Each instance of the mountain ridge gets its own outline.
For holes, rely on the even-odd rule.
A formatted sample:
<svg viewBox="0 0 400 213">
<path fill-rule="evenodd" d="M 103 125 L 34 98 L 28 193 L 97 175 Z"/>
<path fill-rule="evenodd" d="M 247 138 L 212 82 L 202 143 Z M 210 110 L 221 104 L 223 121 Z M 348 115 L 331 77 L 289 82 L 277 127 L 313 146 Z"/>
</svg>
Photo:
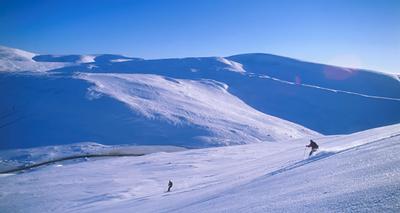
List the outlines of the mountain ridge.
<svg viewBox="0 0 400 213">
<path fill-rule="evenodd" d="M 81 74 L 101 76 L 108 80 L 102 83 L 108 83 L 110 74 L 123 79 L 125 75 L 138 76 L 159 76 L 164 82 L 217 82 L 228 95 L 236 98 L 249 107 L 261 113 L 285 120 L 323 134 L 345 134 L 400 122 L 400 115 L 396 113 L 400 106 L 400 81 L 391 75 L 356 69 L 350 69 L 306 62 L 268 54 L 242 54 L 229 57 L 210 57 L 171 59 L 155 59 L 149 60 L 109 54 L 97 55 L 52 55 L 22 54 L 28 62 L 14 60 L 10 57 L 0 57 L 0 63 L 14 65 L 0 73 L 0 96 L 4 98 L 0 108 L 2 115 L 0 132 L 2 141 L 8 141 L 2 147 L 22 147 L 27 144 L 43 145 L 73 143 L 84 141 L 92 141 L 100 143 L 137 143 L 143 145 L 155 144 L 162 145 L 184 145 L 184 141 L 194 147 L 205 146 L 193 142 L 205 136 L 211 138 L 218 134 L 215 129 L 201 125 L 179 126 L 167 124 L 161 119 L 148 119 L 140 113 L 132 113 L 131 105 L 139 104 L 146 112 L 149 101 L 162 100 L 162 96 L 172 88 L 174 84 L 170 84 L 150 97 L 157 99 L 129 103 L 100 89 L 99 85 L 88 79 L 75 78 Z M 233 132 L 226 132 L 233 144 L 240 144 L 246 141 L 263 141 L 262 137 L 255 140 L 249 138 L 257 128 L 235 128 Z M 139 84 L 124 80 L 127 87 L 118 89 L 126 98 L 138 101 L 144 90 L 137 90 L 151 85 L 143 81 Z M 187 93 L 189 98 L 196 87 L 190 87 L 188 83 L 187 88 L 171 98 Z M 186 107 L 167 101 L 170 109 L 182 109 Z M 216 84 L 209 84 L 207 88 L 214 96 L 218 90 L 213 89 Z M 193 112 L 180 116 L 187 121 L 193 117 Z M 239 141 L 233 133 L 239 131 L 244 136 Z M 214 144 L 228 144 L 220 137 Z M 6 49 L 9 54 L 19 54 L 18 50 Z M 163 118 L 166 111 L 160 111 L 156 117 Z M 235 108 L 239 102 L 235 102 L 227 108 Z M 48 133 L 45 129 L 51 127 L 54 131 Z M 183 104 L 194 104 L 189 102 L 179 102 Z M 36 63 L 31 57 L 41 61 Z M 27 135 L 19 135 L 22 130 Z M 149 89 L 146 95 L 152 94 Z M 110 129 L 106 123 L 114 127 Z M 224 122 L 230 119 L 220 119 Z M 42 62 L 48 60 L 52 62 Z"/>
</svg>

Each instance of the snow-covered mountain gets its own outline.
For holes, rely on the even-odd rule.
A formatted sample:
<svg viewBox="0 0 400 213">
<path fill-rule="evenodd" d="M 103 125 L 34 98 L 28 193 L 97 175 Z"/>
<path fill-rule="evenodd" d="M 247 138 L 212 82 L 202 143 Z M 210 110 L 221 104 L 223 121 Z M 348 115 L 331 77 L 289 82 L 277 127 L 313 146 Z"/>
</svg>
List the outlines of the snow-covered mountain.
<svg viewBox="0 0 400 213">
<path fill-rule="evenodd" d="M 399 76 L 364 70 L 350 69 L 312 63 L 266 54 L 246 54 L 227 57 L 213 57 L 149 60 L 108 54 L 70 55 L 42 55 L 0 46 L 0 180 L 0 212 L 7 212 L 206 212 L 356 212 L 399 211 L 400 147 L 400 85 Z M 305 147 L 311 137 L 319 143 L 321 149 L 308 159 Z M 320 134 L 343 134 L 389 124 L 396 124 L 351 134 L 324 136 Z M 164 193 L 169 179 L 175 182 L 171 193 Z M 189 150 L 177 146 L 204 148 Z M 7 171 L 22 170 L 22 172 L 3 173 Z M 135 155 L 116 158 L 115 155 Z"/>
<path fill-rule="evenodd" d="M 107 144 L 176 145 L 180 146 L 195 147 L 251 143 L 263 141 L 274 141 L 313 136 L 324 134 L 342 134 L 400 122 L 400 84 L 398 76 L 363 70 L 343 68 L 300 61 L 288 58 L 265 54 L 248 54 L 225 57 L 213 57 L 149 60 L 108 54 L 100 55 L 40 55 L 5 47 L 0 47 L 0 95 L 2 101 L 0 105 L 0 148 L 19 148 L 45 145 L 62 144 L 90 141 Z"/>
<path fill-rule="evenodd" d="M 68 66 L 73 64 L 58 62 L 47 62 L 43 63 L 36 61 L 33 59 L 37 54 L 17 49 L 10 48 L 2 46 L 0 46 L 0 72 L 20 72 L 24 71 L 41 72 L 48 71 L 53 69 L 60 68 Z"/>
<path fill-rule="evenodd" d="M 4 212 L 169 212 L 399 212 L 400 194 L 399 188 L 400 172 L 400 124 L 342 136 L 326 136 L 315 139 L 320 145 L 320 151 L 310 158 L 306 158 L 305 146 L 308 142 L 307 138 L 277 143 L 260 143 L 245 145 L 191 150 L 171 153 L 156 153 L 139 157 L 133 157 L 90 159 L 83 161 L 61 162 L 21 173 L 0 175 L 0 209 Z M 171 192 L 166 193 L 168 179 L 174 183 Z"/>
</svg>

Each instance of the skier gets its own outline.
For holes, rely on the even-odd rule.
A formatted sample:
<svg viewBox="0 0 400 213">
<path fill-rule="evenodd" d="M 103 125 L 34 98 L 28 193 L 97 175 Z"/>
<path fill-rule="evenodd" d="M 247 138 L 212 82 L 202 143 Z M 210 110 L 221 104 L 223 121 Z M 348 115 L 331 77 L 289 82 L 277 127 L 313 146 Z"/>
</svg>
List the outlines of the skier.
<svg viewBox="0 0 400 213">
<path fill-rule="evenodd" d="M 309 157 L 310 156 L 315 152 L 317 151 L 319 147 L 316 142 L 315 142 L 312 140 L 310 140 L 310 144 L 305 146 L 307 147 L 311 147 L 311 152 L 309 153 Z"/>
<path fill-rule="evenodd" d="M 167 192 L 170 192 L 171 187 L 172 189 L 173 184 L 171 180 L 169 180 L 168 184 L 168 188 Z"/>
</svg>

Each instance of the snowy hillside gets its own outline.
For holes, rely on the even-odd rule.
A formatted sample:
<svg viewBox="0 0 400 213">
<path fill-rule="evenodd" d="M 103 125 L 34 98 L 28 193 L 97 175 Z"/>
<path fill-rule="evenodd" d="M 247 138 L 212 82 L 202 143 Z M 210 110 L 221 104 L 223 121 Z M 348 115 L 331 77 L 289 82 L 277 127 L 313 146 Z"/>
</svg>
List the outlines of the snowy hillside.
<svg viewBox="0 0 400 213">
<path fill-rule="evenodd" d="M 106 158 L 98 160 L 92 159 L 79 162 L 63 162 L 16 174 L 0 175 L 0 209 L 4 212 L 100 212 L 273 212 L 396 212 L 400 210 L 400 193 L 399 189 L 400 171 L 400 125 L 394 125 L 344 136 L 335 136 L 315 138 L 321 149 L 315 156 L 305 160 L 306 151 L 304 146 L 309 142 L 305 139 L 286 141 L 279 143 L 261 143 L 246 145 L 192 150 L 172 153 L 156 153 L 139 157 Z M 173 180 L 172 192 L 166 193 L 168 180 Z"/>
<path fill-rule="evenodd" d="M 33 58 L 36 54 L 17 49 L 9 48 L 8 47 L 0 46 L 0 72 L 18 72 L 25 71 L 38 72 L 42 72 L 73 65 L 68 63 L 50 62 L 46 62 L 44 63 L 40 62 L 36 62 Z"/>
<path fill-rule="evenodd" d="M 125 156 L 138 156 L 158 152 L 172 152 L 186 150 L 186 148 L 170 146 L 155 146 L 119 145 L 108 146 L 91 142 L 86 142 L 82 143 L 53 146 L 44 146 L 26 149 L 18 149 L 0 150 L 0 173 L 4 173 L 17 171 L 34 168 L 43 165 L 60 162 L 60 161 L 85 159 L 94 157 Z"/>
<path fill-rule="evenodd" d="M 176 126 L 184 126 L 193 125 L 199 128 L 206 129 L 211 132 L 211 137 L 198 138 L 209 144 L 228 145 L 270 141 L 277 141 L 292 138 L 299 138 L 311 135 L 317 135 L 317 133 L 306 129 L 298 125 L 267 115 L 255 110 L 247 105 L 239 99 L 228 93 L 228 85 L 211 80 L 202 80 L 198 81 L 167 78 L 156 75 L 132 74 L 79 74 L 77 78 L 84 79 L 95 84 L 91 89 L 93 98 L 98 98 L 98 94 L 106 94 L 128 105 L 136 112 L 152 120 L 164 120 Z"/>
<path fill-rule="evenodd" d="M 301 126 L 262 113 L 253 109 L 229 93 L 226 89 L 226 85 L 210 80 L 190 81 L 163 77 L 158 75 L 96 74 L 87 74 L 82 73 L 71 76 L 50 75 L 3 75 L 0 81 L 0 92 L 4 98 L 2 114 L 2 128 L 0 128 L 1 148 L 20 148 L 92 141 L 103 144 L 169 145 L 174 145 L 188 147 L 201 147 L 250 143 L 303 137 L 318 134 Z"/>
<path fill-rule="evenodd" d="M 344 134 L 400 122 L 400 82 L 397 76 L 364 70 L 350 69 L 311 63 L 265 54 L 248 54 L 225 57 L 212 57 L 148 60 L 109 54 L 67 55 L 40 55 L 1 46 L 0 98 L 0 149 L 11 148 L 22 148 L 89 141 L 104 144 L 172 145 L 191 147 L 202 147 L 248 143 L 306 137 L 318 134 Z"/>
</svg>

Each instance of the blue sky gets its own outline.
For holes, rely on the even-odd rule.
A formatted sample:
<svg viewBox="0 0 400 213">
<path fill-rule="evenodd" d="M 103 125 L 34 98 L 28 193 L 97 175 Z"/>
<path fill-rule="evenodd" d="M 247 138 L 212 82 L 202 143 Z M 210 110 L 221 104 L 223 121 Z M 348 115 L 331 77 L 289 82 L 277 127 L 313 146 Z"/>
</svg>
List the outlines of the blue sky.
<svg viewBox="0 0 400 213">
<path fill-rule="evenodd" d="M 400 73 L 400 0 L 394 0 L 249 0 L 137 0 L 125 1 L 121 0 L 95 1 L 58 0 L 36 1 L 0 0 L 0 45 L 19 48 L 34 52 L 55 54 L 114 53 L 146 58 L 162 58 L 196 56 L 225 56 L 242 53 L 261 52 L 291 57 L 309 61 L 346 66 L 367 68 L 375 70 Z"/>
</svg>

